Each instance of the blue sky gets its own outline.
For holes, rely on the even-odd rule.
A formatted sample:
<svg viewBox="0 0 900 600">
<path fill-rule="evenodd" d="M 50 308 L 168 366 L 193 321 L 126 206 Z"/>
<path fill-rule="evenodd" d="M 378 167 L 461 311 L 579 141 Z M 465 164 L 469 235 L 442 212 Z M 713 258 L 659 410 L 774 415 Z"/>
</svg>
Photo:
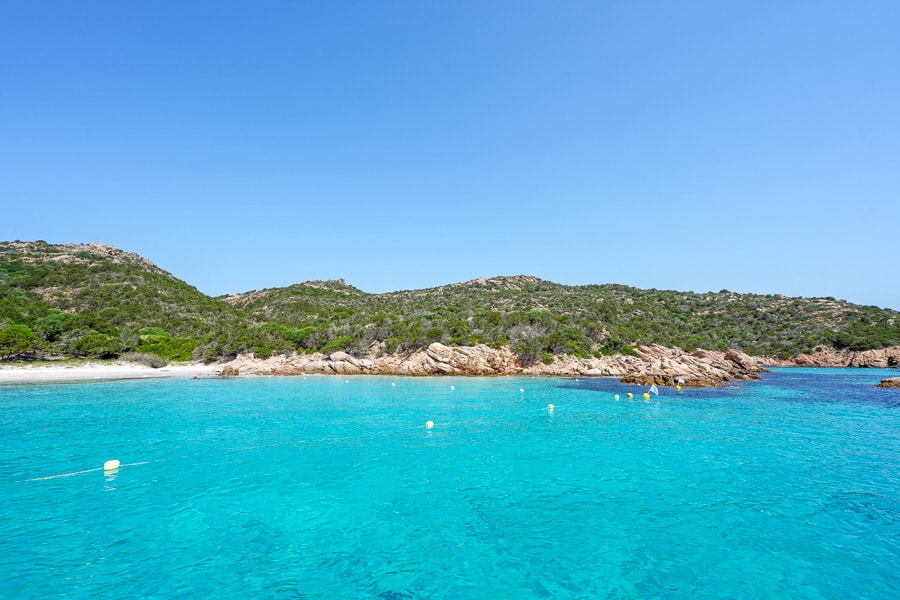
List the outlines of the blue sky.
<svg viewBox="0 0 900 600">
<path fill-rule="evenodd" d="M 304 2 L 2 3 L 0 11 L 0 240 L 99 241 L 137 252 L 211 295 L 338 277 L 370 293 L 419 288 L 496 275 L 529 274 L 565 284 L 620 283 L 645 288 L 827 296 L 900 309 L 897 224 L 900 213 L 900 4 L 893 2 L 519 2 Z"/>
</svg>

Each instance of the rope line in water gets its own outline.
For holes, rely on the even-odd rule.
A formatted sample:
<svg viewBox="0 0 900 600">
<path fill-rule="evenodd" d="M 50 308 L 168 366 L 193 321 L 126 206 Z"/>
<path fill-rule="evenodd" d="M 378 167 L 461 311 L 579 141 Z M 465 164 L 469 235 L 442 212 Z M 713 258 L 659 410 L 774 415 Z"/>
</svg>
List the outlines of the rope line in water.
<svg viewBox="0 0 900 600">
<path fill-rule="evenodd" d="M 56 475 L 27 479 L 21 481 L 29 482 L 49 480 L 59 478 L 66 477 L 93 472 L 104 470 L 103 466 L 102 467 L 75 472 Z M 130 466 L 134 466 L 147 464 L 152 461 L 142 461 L 144 462 L 139 462 L 119 465 L 119 468 Z"/>
<path fill-rule="evenodd" d="M 76 475 L 103 470 L 103 467 L 99 467 L 97 468 L 69 473 L 36 478 L 29 479 L 23 480 L 28 482 L 54 479 L 63 477 L 67 477 Z"/>
</svg>

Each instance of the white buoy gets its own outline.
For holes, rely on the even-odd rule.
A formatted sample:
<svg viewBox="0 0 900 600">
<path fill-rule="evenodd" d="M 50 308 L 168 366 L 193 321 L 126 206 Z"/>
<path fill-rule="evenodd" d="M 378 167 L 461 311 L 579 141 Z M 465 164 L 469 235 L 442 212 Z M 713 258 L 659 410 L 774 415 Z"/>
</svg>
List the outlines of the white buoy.
<svg viewBox="0 0 900 600">
<path fill-rule="evenodd" d="M 524 393 L 525 390 L 522 388 L 519 389 L 520 393 Z"/>
<path fill-rule="evenodd" d="M 396 386 L 396 385 L 393 381 L 391 384 L 392 386 Z"/>
<path fill-rule="evenodd" d="M 426 429 L 432 429 L 434 426 L 434 422 L 430 420 L 427 420 L 425 424 Z"/>
<path fill-rule="evenodd" d="M 349 383 L 349 380 L 345 380 L 345 383 Z"/>
<path fill-rule="evenodd" d="M 455 390 L 455 386 L 451 385 L 450 387 L 451 391 L 454 391 Z"/>
<path fill-rule="evenodd" d="M 105 462 L 103 467 L 104 471 L 108 471 L 118 469 L 120 466 L 120 460 L 109 460 Z"/>
<path fill-rule="evenodd" d="M 617 400 L 617 402 L 620 398 L 621 397 L 617 394 L 615 395 L 614 396 L 614 400 Z"/>
<path fill-rule="evenodd" d="M 552 412 L 554 409 L 555 408 L 553 404 L 552 403 L 547 405 L 549 406 L 547 407 L 548 411 Z"/>
</svg>

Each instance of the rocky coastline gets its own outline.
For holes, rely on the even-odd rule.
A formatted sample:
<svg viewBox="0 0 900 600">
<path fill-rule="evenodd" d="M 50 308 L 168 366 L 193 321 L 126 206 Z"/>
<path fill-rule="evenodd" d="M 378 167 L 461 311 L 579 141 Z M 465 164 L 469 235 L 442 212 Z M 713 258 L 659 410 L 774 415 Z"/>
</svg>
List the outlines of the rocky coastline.
<svg viewBox="0 0 900 600">
<path fill-rule="evenodd" d="M 446 375 L 475 376 L 505 375 L 617 377 L 623 382 L 639 385 L 676 385 L 699 387 L 720 386 L 732 381 L 760 379 L 759 373 L 772 366 L 855 367 L 885 368 L 900 365 L 900 347 L 859 352 L 845 352 L 833 351 L 801 356 L 786 360 L 751 356 L 736 350 L 721 352 L 700 349 L 689 353 L 677 348 L 650 345 L 637 347 L 634 356 L 619 355 L 586 359 L 569 356 L 557 356 L 549 363 L 523 364 L 509 348 L 492 348 L 485 345 L 466 347 L 433 343 L 427 347 L 406 355 L 394 354 L 377 356 L 378 348 L 373 348 L 369 356 L 361 358 L 343 352 L 281 355 L 259 360 L 251 354 L 242 354 L 223 366 L 221 373 L 224 377 L 250 375 L 381 375 L 426 376 Z"/>
<path fill-rule="evenodd" d="M 836 350 L 831 349 L 811 354 L 805 354 L 786 360 L 778 360 L 773 362 L 773 366 L 829 367 L 878 368 L 885 368 L 900 367 L 900 347 L 890 347 L 882 349 L 858 351 Z"/>
<path fill-rule="evenodd" d="M 452 347 L 435 343 L 408 355 L 392 355 L 358 358 L 342 352 L 274 356 L 264 360 L 242 354 L 222 368 L 222 376 L 253 375 L 304 375 L 308 374 L 433 376 L 438 375 L 486 376 L 490 375 L 591 376 L 618 377 L 624 382 L 645 385 L 676 385 L 704 387 L 722 385 L 730 381 L 756 379 L 773 361 L 751 357 L 738 351 L 716 352 L 701 350 L 689 353 L 677 348 L 667 348 L 656 345 L 638 347 L 635 356 L 615 356 L 585 359 L 568 356 L 557 356 L 549 365 L 542 362 L 529 365 L 522 364 L 509 348 L 494 349 L 484 345 L 468 347 Z"/>
</svg>

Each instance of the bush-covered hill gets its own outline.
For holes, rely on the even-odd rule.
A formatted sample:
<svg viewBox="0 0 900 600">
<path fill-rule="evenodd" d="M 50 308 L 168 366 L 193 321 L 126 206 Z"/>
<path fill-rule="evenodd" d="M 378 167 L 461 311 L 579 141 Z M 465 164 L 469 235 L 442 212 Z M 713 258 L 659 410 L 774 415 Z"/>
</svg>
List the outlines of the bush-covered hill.
<svg viewBox="0 0 900 600">
<path fill-rule="evenodd" d="M 726 291 L 703 294 L 658 290 L 644 290 L 618 285 L 567 286 L 523 276 L 476 280 L 429 289 L 371 295 L 340 282 L 315 282 L 227 297 L 227 301 L 263 321 L 289 327 L 291 339 L 308 349 L 339 348 L 359 355 L 375 343 L 383 343 L 383 351 L 410 351 L 435 341 L 457 345 L 484 343 L 494 346 L 509 344 L 526 362 L 564 353 L 585 356 L 600 353 L 628 353 L 634 345 L 655 343 L 692 350 L 699 347 L 714 349 L 738 348 L 750 354 L 787 357 L 825 347 L 859 349 L 880 348 L 900 344 L 900 314 L 894 311 L 856 305 L 831 298 L 792 298 L 776 295 L 739 294 Z"/>
<path fill-rule="evenodd" d="M 198 343 L 208 337 L 211 331 L 240 326 L 246 319 L 227 304 L 207 296 L 141 257 L 103 244 L 75 244 L 53 245 L 42 242 L 0 242 L 0 358 L 24 355 L 32 358 L 46 353 L 99 358 L 113 357 L 128 351 L 147 351 L 171 359 L 190 360 Z"/>
<path fill-rule="evenodd" d="M 128 351 L 149 352 L 170 359 L 216 359 L 251 350 L 264 357 L 274 352 L 343 350 L 351 354 L 409 352 L 435 341 L 455 345 L 487 344 L 497 347 L 509 344 L 525 362 L 550 359 L 553 354 L 591 355 L 630 352 L 633 345 L 654 343 L 685 348 L 739 349 L 751 354 L 787 357 L 829 346 L 857 350 L 900 345 L 900 313 L 826 298 L 802 298 L 722 292 L 705 294 L 632 288 L 619 285 L 565 286 L 526 276 L 481 279 L 429 289 L 370 295 L 341 281 L 312 282 L 212 299 L 139 256 L 100 244 L 53 245 L 42 242 L 0 242 L 0 358 L 36 358 L 47 354 L 109 358 Z"/>
</svg>

